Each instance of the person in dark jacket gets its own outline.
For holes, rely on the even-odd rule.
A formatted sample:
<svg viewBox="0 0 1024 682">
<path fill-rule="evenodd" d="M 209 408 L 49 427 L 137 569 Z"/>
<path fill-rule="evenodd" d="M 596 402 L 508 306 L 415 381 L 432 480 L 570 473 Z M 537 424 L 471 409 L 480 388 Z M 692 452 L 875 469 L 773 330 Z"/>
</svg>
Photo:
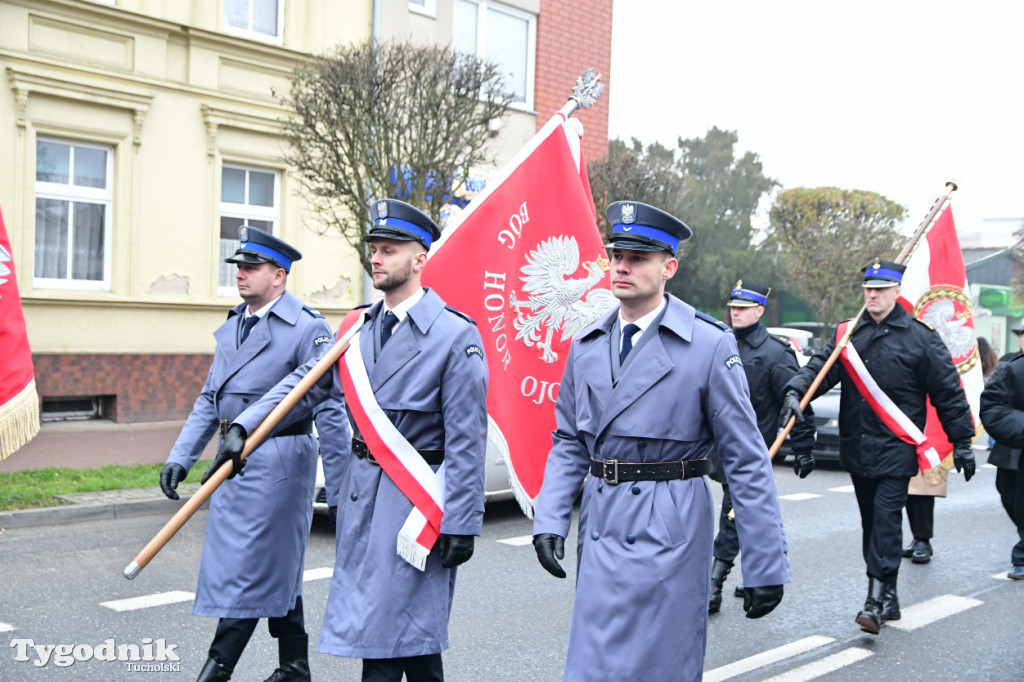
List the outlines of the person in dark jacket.
<svg viewBox="0 0 1024 682">
<path fill-rule="evenodd" d="M 785 386 L 800 368 L 796 357 L 788 342 L 770 334 L 760 322 L 771 288 L 739 280 L 734 288 L 727 304 L 750 394 L 759 430 L 767 447 L 774 442 L 777 432 L 777 421 Z M 710 477 L 722 484 L 723 492 L 718 534 L 715 538 L 708 613 L 717 613 L 721 608 L 723 586 L 740 550 L 735 520 L 729 518 L 733 508 L 729 488 L 720 459 L 715 456 L 716 469 Z M 804 479 L 814 468 L 815 462 L 813 457 L 814 435 L 813 419 L 806 419 L 794 427 L 790 437 L 790 442 L 794 455 L 794 473 Z M 738 588 L 737 594 L 742 595 L 742 588 Z"/>
<path fill-rule="evenodd" d="M 996 487 L 1005 510 L 1017 528 L 1019 540 L 1011 551 L 1011 566 L 1007 577 L 1016 580 L 1024 580 L 1024 472 L 1020 471 L 1021 450 L 1024 446 L 1024 359 L 1024 355 L 1018 354 L 1009 361 L 999 364 L 981 396 L 980 415 L 985 431 L 996 440 L 987 461 L 997 467 Z"/>
<path fill-rule="evenodd" d="M 969 481 L 976 469 L 971 444 L 975 429 L 968 402 L 949 353 L 938 333 L 897 305 L 904 265 L 877 259 L 864 268 L 865 315 L 852 334 L 842 360 L 831 366 L 815 394 L 815 398 L 842 381 L 839 424 L 841 466 L 851 474 L 862 520 L 862 550 L 869 580 L 867 600 L 855 619 L 864 631 L 877 635 L 883 622 L 900 618 L 896 585 L 902 550 L 902 510 L 907 500 L 909 479 L 919 471 L 916 437 L 922 440 L 926 421 L 926 402 L 930 398 L 949 441 L 954 444 L 954 465 Z M 799 403 L 838 342 L 835 338 L 810 359 L 787 386 L 781 416 L 784 422 L 792 416 L 802 419 Z M 902 439 L 877 415 L 851 377 L 858 358 L 864 362 L 858 381 L 872 378 L 880 392 L 892 402 L 885 414 L 895 417 L 898 410 L 905 418 Z M 846 327 L 844 323 L 837 332 L 838 339 Z"/>
</svg>

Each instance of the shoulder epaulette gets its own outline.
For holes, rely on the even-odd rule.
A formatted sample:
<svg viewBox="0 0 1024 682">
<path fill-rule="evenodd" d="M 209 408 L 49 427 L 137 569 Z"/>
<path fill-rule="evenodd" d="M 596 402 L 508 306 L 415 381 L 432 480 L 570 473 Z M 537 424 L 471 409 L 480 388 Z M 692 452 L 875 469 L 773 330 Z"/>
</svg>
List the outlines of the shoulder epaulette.
<svg viewBox="0 0 1024 682">
<path fill-rule="evenodd" d="M 476 322 L 470 317 L 464 313 L 456 309 L 446 305 L 445 309 L 451 312 L 464 319 L 470 323 L 476 326 Z"/>
<path fill-rule="evenodd" d="M 352 308 L 352 310 L 355 310 L 368 308 L 372 306 L 374 304 L 370 303 L 364 303 L 366 304 L 359 305 Z"/>
<path fill-rule="evenodd" d="M 782 345 L 786 348 L 792 348 L 792 344 L 789 339 L 783 336 L 774 334 L 769 334 L 769 337 Z"/>
<path fill-rule="evenodd" d="M 929 324 L 923 320 L 915 316 L 915 317 L 912 318 L 919 323 L 923 325 L 929 329 L 934 331 L 934 328 Z"/>
<path fill-rule="evenodd" d="M 695 311 L 696 317 L 717 327 L 723 331 L 728 331 L 731 329 L 720 320 L 698 310 Z"/>
<path fill-rule="evenodd" d="M 311 314 L 314 318 L 318 318 L 323 319 L 324 316 L 316 309 L 311 307 L 307 305 L 303 305 L 303 310 Z"/>
</svg>

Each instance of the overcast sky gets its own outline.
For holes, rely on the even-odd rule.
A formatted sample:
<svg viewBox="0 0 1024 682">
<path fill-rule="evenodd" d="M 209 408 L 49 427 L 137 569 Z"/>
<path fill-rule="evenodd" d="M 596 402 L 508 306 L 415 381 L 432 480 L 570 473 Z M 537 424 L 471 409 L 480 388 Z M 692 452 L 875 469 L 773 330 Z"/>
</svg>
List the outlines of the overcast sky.
<svg viewBox="0 0 1024 682">
<path fill-rule="evenodd" d="M 702 137 L 712 125 L 739 132 L 739 150 L 758 153 L 766 174 L 779 180 L 784 188 L 827 186 L 876 191 L 909 208 L 905 231 L 913 231 L 950 178 L 961 186 L 953 196 L 954 213 L 960 234 L 979 231 L 982 219 L 1024 217 L 1024 3 L 1020 0 L 923 1 L 913 0 L 777 0 L 616 0 L 614 4 L 612 67 L 608 82 L 610 101 L 610 136 L 674 144 L 678 137 Z"/>
</svg>

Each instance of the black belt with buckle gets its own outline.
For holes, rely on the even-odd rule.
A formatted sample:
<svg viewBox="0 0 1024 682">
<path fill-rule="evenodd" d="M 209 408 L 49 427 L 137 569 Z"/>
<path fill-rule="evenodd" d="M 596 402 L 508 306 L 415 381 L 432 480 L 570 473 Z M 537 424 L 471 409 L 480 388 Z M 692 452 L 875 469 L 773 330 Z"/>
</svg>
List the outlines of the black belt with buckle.
<svg viewBox="0 0 1024 682">
<path fill-rule="evenodd" d="M 365 459 L 372 464 L 378 464 L 365 442 L 357 438 L 352 438 L 352 453 L 361 459 Z M 445 450 L 416 450 L 421 455 L 428 465 L 440 465 L 444 459 Z"/>
<path fill-rule="evenodd" d="M 294 436 L 301 435 L 310 435 L 313 431 L 313 419 L 307 419 L 291 425 L 278 432 L 273 433 L 272 437 Z M 227 431 L 233 422 L 230 420 L 221 419 L 219 429 L 222 440 L 226 435 Z"/>
<path fill-rule="evenodd" d="M 623 481 L 657 481 L 686 479 L 709 475 L 714 469 L 714 463 L 708 459 L 702 459 L 647 463 L 622 462 L 614 459 L 598 460 L 590 459 L 590 473 L 613 485 Z"/>
</svg>

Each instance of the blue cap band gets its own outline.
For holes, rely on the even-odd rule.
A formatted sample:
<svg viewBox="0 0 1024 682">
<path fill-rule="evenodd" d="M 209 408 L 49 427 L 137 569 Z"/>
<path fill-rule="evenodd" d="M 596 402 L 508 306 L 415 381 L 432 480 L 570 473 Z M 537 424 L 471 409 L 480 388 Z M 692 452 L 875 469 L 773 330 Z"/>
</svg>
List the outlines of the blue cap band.
<svg viewBox="0 0 1024 682">
<path fill-rule="evenodd" d="M 640 235 L 666 244 L 674 253 L 677 249 L 680 241 L 679 237 L 653 227 L 637 224 L 626 225 L 622 224 L 615 224 L 613 227 L 613 234 Z"/>
<path fill-rule="evenodd" d="M 239 247 L 239 250 L 251 251 L 272 259 L 285 269 L 286 271 L 290 271 L 292 265 L 292 261 L 279 252 L 267 246 L 249 241 L 251 242 L 242 242 Z"/>
<path fill-rule="evenodd" d="M 740 289 L 736 289 L 731 292 L 731 297 L 734 298 L 747 299 L 758 302 L 762 306 L 766 305 L 767 301 L 766 297 L 750 290 Z"/>
<path fill-rule="evenodd" d="M 901 283 L 902 278 L 902 274 L 892 270 L 881 268 L 876 269 L 872 268 L 868 268 L 865 272 L 865 279 L 881 277 L 891 279 Z"/>
<path fill-rule="evenodd" d="M 433 237 L 429 231 L 409 221 L 404 220 L 392 217 L 378 219 L 375 223 L 376 227 L 391 227 L 400 229 L 417 235 L 421 237 L 426 247 L 430 247 L 432 243 Z"/>
</svg>

